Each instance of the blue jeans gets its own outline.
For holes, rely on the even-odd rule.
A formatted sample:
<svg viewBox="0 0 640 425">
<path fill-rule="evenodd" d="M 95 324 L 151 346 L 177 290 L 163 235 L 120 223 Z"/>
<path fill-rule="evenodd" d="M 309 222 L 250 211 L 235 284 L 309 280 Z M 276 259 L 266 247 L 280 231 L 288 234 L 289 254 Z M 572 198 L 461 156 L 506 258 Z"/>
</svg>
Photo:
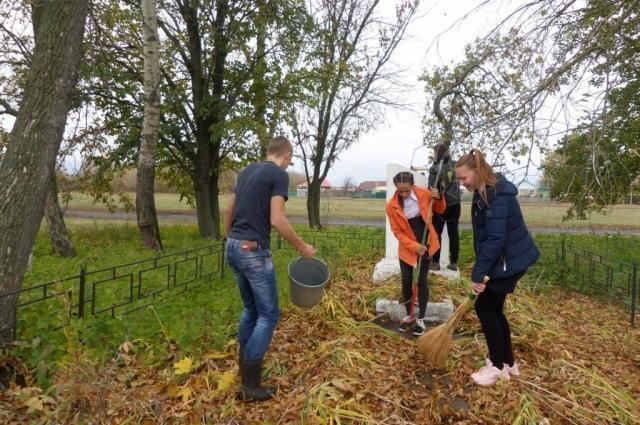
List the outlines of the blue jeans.
<svg viewBox="0 0 640 425">
<path fill-rule="evenodd" d="M 263 358 L 270 344 L 273 333 L 280 316 L 275 269 L 270 250 L 258 247 L 256 251 L 250 252 L 241 250 L 242 241 L 229 238 L 226 245 L 226 258 L 234 275 L 244 306 L 239 325 L 238 336 L 240 346 L 244 351 L 244 358 L 248 360 L 258 360 Z"/>
</svg>

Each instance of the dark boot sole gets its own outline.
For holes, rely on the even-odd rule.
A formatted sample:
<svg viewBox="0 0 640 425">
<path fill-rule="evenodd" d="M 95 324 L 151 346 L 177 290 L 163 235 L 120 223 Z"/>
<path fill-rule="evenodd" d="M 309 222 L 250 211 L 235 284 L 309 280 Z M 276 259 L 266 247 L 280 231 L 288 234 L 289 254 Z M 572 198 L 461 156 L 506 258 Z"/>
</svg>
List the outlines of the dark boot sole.
<svg viewBox="0 0 640 425">
<path fill-rule="evenodd" d="M 263 388 L 266 394 L 255 394 L 253 395 L 243 390 L 241 390 L 237 393 L 236 398 L 238 400 L 248 402 L 252 402 L 265 401 L 269 400 L 274 397 L 275 393 L 275 389 L 269 388 Z"/>
</svg>

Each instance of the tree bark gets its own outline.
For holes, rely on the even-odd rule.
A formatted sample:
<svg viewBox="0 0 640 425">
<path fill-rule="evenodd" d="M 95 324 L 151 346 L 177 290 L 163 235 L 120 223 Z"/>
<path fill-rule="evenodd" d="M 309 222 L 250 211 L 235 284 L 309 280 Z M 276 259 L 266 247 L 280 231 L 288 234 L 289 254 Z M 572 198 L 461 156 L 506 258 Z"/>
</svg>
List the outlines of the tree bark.
<svg viewBox="0 0 640 425">
<path fill-rule="evenodd" d="M 269 139 L 269 131 L 266 118 L 267 104 L 267 91 L 266 74 L 267 70 L 266 53 L 267 23 L 267 16 L 265 0 L 256 0 L 258 7 L 258 16 L 256 22 L 256 63 L 252 88 L 253 95 L 252 100 L 254 109 L 255 131 L 259 143 L 260 151 L 260 155 L 262 159 L 266 158 Z"/>
<path fill-rule="evenodd" d="M 199 233 L 202 238 L 212 238 L 214 235 L 214 224 L 212 207 L 213 203 L 211 196 L 214 191 L 211 187 L 211 181 L 209 177 L 209 167 L 203 164 L 202 152 L 196 164 L 196 173 L 193 180 L 196 204 L 196 214 L 198 223 Z"/>
<path fill-rule="evenodd" d="M 193 179 L 196 202 L 196 211 L 200 236 L 204 238 L 220 238 L 220 219 L 218 195 L 219 190 L 217 178 L 219 174 L 221 138 L 219 132 L 225 117 L 221 107 L 224 100 L 224 77 L 228 40 L 224 32 L 229 7 L 228 0 L 216 0 L 216 7 L 214 45 L 210 61 L 214 62 L 210 80 L 205 75 L 205 66 L 203 58 L 201 31 L 196 4 L 182 3 L 180 12 L 186 24 L 189 56 L 189 70 L 191 82 L 194 110 L 195 136 L 197 148 Z"/>
<path fill-rule="evenodd" d="M 156 0 L 142 0 L 144 65 L 144 87 L 145 97 L 142 135 L 138 159 L 136 195 L 136 202 L 137 224 L 141 234 L 144 245 L 155 250 L 161 250 L 162 246 L 155 204 L 154 190 L 156 149 L 159 137 L 160 111 L 159 85 L 160 81 L 159 46 Z"/>
<path fill-rule="evenodd" d="M 12 340 L 16 319 L 16 304 L 29 257 L 44 211 L 46 195 L 54 168 L 72 99 L 72 93 L 77 81 L 85 22 L 88 6 L 87 0 L 41 0 L 32 3 L 35 42 L 31 66 L 14 126 L 10 135 L 10 141 L 0 166 L 0 246 L 0 343 L 6 343 Z"/>
<path fill-rule="evenodd" d="M 321 184 L 321 180 L 315 179 L 308 184 L 307 202 L 307 206 L 309 226 L 313 228 L 321 229 L 322 227 L 320 212 L 320 202 Z"/>
<path fill-rule="evenodd" d="M 74 257 L 76 253 L 72 243 L 64 221 L 63 214 L 58 201 L 58 192 L 55 172 L 52 174 L 45 205 L 45 216 L 48 226 L 52 248 L 53 252 L 64 257 Z"/>
</svg>

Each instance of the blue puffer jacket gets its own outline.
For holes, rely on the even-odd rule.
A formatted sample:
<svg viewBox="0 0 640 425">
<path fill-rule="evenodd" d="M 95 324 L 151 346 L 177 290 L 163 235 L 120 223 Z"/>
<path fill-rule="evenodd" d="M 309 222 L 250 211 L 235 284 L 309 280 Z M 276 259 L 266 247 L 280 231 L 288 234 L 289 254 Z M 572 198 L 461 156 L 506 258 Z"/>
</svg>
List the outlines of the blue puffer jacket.
<svg viewBox="0 0 640 425">
<path fill-rule="evenodd" d="M 540 254 L 531 237 L 525 225 L 520 207 L 516 198 L 518 191 L 514 184 L 506 180 L 501 174 L 497 174 L 498 179 L 495 185 L 487 187 L 487 196 L 488 206 L 484 202 L 477 191 L 474 192 L 472 208 L 472 223 L 474 238 L 474 247 L 476 260 L 472 273 L 472 281 L 481 283 L 485 275 L 492 279 L 509 277 L 525 270 L 536 262 Z"/>
</svg>

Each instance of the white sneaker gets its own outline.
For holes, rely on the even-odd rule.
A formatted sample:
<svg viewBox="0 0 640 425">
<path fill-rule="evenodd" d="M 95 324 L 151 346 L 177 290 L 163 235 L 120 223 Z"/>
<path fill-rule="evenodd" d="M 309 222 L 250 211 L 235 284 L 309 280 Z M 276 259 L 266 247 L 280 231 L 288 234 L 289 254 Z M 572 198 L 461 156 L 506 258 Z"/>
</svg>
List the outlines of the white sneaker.
<svg viewBox="0 0 640 425">
<path fill-rule="evenodd" d="M 516 364 L 515 361 L 513 366 L 509 366 L 509 365 L 505 363 L 503 367 L 504 369 L 505 367 L 508 371 L 509 375 L 514 376 L 520 376 L 519 366 L 517 362 Z"/>
<path fill-rule="evenodd" d="M 417 319 L 415 322 L 412 332 L 413 336 L 420 336 L 424 334 L 426 329 L 426 325 L 425 324 L 424 319 Z"/>
<path fill-rule="evenodd" d="M 488 358 L 485 365 L 476 372 L 471 374 L 472 379 L 479 385 L 483 386 L 487 386 L 492 385 L 499 379 L 507 381 L 510 379 L 508 370 L 505 366 L 503 369 L 499 369 L 493 365 Z"/>
</svg>

